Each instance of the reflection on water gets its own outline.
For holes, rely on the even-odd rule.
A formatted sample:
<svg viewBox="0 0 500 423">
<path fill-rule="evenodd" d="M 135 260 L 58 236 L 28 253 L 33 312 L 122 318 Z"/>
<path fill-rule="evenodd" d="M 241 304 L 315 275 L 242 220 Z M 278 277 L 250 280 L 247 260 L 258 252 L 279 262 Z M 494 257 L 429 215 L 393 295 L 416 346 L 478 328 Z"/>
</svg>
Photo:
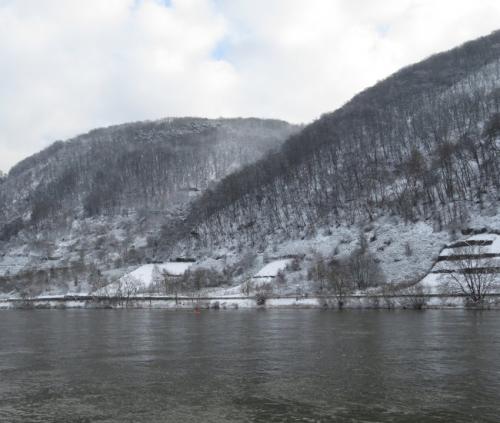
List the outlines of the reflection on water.
<svg viewBox="0 0 500 423">
<path fill-rule="evenodd" d="M 444 311 L 415 312 L 290 310 L 286 311 L 212 311 L 199 314 L 156 310 L 50 310 L 46 311 L 7 311 L 0 313 L 0 422 L 217 422 L 246 421 L 250 422 L 411 421 L 498 421 L 500 410 L 500 312 Z"/>
</svg>

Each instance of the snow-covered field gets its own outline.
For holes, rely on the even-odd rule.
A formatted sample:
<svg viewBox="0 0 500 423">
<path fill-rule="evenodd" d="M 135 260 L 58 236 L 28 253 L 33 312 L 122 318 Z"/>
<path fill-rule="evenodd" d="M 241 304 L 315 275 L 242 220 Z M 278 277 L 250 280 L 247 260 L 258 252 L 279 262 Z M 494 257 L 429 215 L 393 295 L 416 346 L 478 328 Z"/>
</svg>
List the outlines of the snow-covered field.
<svg viewBox="0 0 500 423">
<path fill-rule="evenodd" d="M 164 263 L 143 265 L 132 271 L 120 277 L 119 279 L 100 289 L 95 292 L 96 295 L 116 295 L 119 291 L 124 289 L 124 284 L 127 284 L 126 289 L 135 292 L 143 292 L 151 289 L 156 282 L 157 284 L 157 277 L 161 279 L 165 276 L 169 276 L 178 277 L 183 275 L 193 264 L 192 262 L 168 262 Z"/>
<path fill-rule="evenodd" d="M 168 263 L 152 264 L 148 264 L 141 266 L 123 277 L 132 277 L 136 279 L 143 287 L 149 287 L 152 283 L 155 269 L 157 269 L 161 274 L 165 274 L 169 276 L 181 276 L 191 267 L 193 263 L 189 262 L 166 262 Z"/>
<path fill-rule="evenodd" d="M 254 279 L 259 278 L 273 278 L 277 276 L 280 271 L 284 271 L 285 269 L 292 261 L 291 259 L 283 259 L 279 260 L 274 260 L 267 264 L 256 273 L 253 277 Z"/>
</svg>

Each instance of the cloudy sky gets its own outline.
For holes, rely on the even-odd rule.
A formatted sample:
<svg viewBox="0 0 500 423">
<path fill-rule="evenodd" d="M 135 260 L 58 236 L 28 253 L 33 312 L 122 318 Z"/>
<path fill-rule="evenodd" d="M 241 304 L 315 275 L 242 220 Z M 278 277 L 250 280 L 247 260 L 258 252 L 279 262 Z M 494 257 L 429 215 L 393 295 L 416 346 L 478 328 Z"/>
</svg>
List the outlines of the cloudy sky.
<svg viewBox="0 0 500 423">
<path fill-rule="evenodd" d="M 0 169 L 6 171 L 20 159 L 39 150 L 55 140 L 67 138 L 95 127 L 118 123 L 171 116 L 251 116 L 279 118 L 295 122 L 309 122 L 324 112 L 337 108 L 360 90 L 371 85 L 405 65 L 500 28 L 500 0 L 132 0 L 0 0 Z"/>
</svg>

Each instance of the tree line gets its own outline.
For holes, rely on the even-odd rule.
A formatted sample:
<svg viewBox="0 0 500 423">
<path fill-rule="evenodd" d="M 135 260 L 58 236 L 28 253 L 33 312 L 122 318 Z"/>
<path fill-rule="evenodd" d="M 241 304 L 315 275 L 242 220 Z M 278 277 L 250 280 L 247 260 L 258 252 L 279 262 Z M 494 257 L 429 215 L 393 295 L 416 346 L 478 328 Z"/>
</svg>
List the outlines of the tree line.
<svg viewBox="0 0 500 423">
<path fill-rule="evenodd" d="M 227 119 L 215 120 L 188 118 L 131 124 L 96 130 L 67 142 L 57 142 L 38 154 L 24 160 L 12 168 L 0 189 L 0 202 L 3 206 L 0 212 L 0 237 L 7 240 L 25 226 L 34 227 L 37 231 L 69 217 L 89 217 L 101 215 L 117 215 L 124 210 L 148 210 L 154 212 L 169 210 L 188 202 L 195 196 L 236 167 L 256 160 L 266 151 L 278 146 L 295 128 L 283 121 L 251 119 Z"/>
</svg>

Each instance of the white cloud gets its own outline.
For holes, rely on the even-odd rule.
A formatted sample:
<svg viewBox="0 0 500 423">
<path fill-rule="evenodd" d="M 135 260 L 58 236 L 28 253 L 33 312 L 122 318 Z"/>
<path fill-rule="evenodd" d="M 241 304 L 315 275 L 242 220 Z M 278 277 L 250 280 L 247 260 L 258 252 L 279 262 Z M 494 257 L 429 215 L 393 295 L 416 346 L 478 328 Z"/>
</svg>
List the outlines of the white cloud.
<svg viewBox="0 0 500 423">
<path fill-rule="evenodd" d="M 98 126 L 122 122 L 171 116 L 254 116 L 283 118 L 293 121 L 306 122 L 341 105 L 357 92 L 405 65 L 496 29 L 500 19 L 500 3 L 496 0 L 469 1 L 435 0 L 174 0 L 169 4 L 164 0 L 0 0 L 0 169 L 6 169 L 25 156 L 40 149 L 56 139 L 63 139 Z"/>
<path fill-rule="evenodd" d="M 218 113 L 230 113 L 228 98 L 236 77 L 231 64 L 211 59 L 211 53 L 226 31 L 224 18 L 206 0 L 185 0 L 174 2 L 172 7 L 165 7 L 164 3 L 154 0 L 135 1 L 121 0 L 62 0 L 0 1 L 0 163 L 0 168 L 7 168 L 17 160 L 40 149 L 55 139 L 66 138 L 94 127 L 127 121 L 158 118 L 168 115 L 198 115 Z"/>
<path fill-rule="evenodd" d="M 231 28 L 232 41 L 229 58 L 238 71 L 242 85 L 240 89 L 247 103 L 240 102 L 239 107 L 245 114 L 258 113 L 262 115 L 282 117 L 295 121 L 308 121 L 327 111 L 337 108 L 358 92 L 406 65 L 424 58 L 433 53 L 453 47 L 465 41 L 488 33 L 497 28 L 500 21 L 500 1 L 486 0 L 479 2 L 444 0 L 307 0 L 254 0 L 250 2 L 243 0 L 219 0 L 219 4 L 229 22 L 245 29 L 239 32 L 237 28 Z"/>
</svg>

